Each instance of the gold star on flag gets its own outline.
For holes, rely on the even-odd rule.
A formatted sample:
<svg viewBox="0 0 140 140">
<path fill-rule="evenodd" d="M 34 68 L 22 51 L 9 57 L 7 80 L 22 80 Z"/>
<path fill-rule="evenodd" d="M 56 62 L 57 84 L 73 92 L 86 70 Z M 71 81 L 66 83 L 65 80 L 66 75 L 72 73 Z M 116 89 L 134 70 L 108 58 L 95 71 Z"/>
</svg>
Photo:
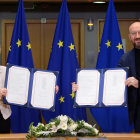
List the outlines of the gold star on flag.
<svg viewBox="0 0 140 140">
<path fill-rule="evenodd" d="M 64 98 L 66 98 L 61 96 L 60 100 L 59 98 L 60 102 L 60 103 L 64 102 Z"/>
<path fill-rule="evenodd" d="M 119 52 L 120 49 L 124 49 L 122 47 L 123 45 L 119 43 L 119 45 L 115 47 L 119 48 L 118 49 Z"/>
<path fill-rule="evenodd" d="M 105 43 L 107 46 L 107 48 L 112 46 L 109 44 L 112 42 L 108 40 L 107 39 L 107 43 Z"/>
<path fill-rule="evenodd" d="M 11 45 L 9 48 L 9 51 L 11 51 Z"/>
<path fill-rule="evenodd" d="M 28 48 L 28 50 L 31 49 L 31 45 L 28 41 L 28 45 L 26 45 Z"/>
<path fill-rule="evenodd" d="M 73 91 L 72 94 L 69 94 L 72 96 L 72 100 L 75 96 L 75 93 Z"/>
<path fill-rule="evenodd" d="M 59 45 L 59 49 L 61 47 L 63 47 L 63 41 L 62 43 L 59 39 L 59 43 L 56 44 Z"/>
<path fill-rule="evenodd" d="M 71 46 L 67 46 L 70 48 L 70 52 L 72 50 L 74 50 L 74 44 L 73 46 L 71 42 Z"/>
<path fill-rule="evenodd" d="M 21 42 L 18 38 L 18 42 L 16 44 L 19 46 L 17 47 L 21 46 Z"/>
</svg>

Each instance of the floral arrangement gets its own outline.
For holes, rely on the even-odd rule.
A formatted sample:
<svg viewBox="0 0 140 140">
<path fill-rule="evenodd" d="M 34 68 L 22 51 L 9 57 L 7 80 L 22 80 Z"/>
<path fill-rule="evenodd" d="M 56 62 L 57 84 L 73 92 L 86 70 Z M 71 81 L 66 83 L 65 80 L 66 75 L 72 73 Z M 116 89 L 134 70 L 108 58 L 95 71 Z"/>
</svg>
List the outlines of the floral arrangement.
<svg viewBox="0 0 140 140">
<path fill-rule="evenodd" d="M 30 124 L 29 129 L 29 133 L 26 137 L 27 140 L 28 140 L 35 137 L 39 138 L 42 137 L 42 138 L 59 136 L 97 136 L 99 135 L 99 131 L 95 128 L 95 125 L 93 126 L 87 123 L 83 120 L 79 121 L 80 120 L 76 121 L 72 120 L 71 118 L 65 115 L 63 115 L 56 117 L 57 118 L 51 120 L 48 124 L 45 125 L 41 123 L 38 123 L 37 127 L 33 126 L 33 122 Z"/>
</svg>

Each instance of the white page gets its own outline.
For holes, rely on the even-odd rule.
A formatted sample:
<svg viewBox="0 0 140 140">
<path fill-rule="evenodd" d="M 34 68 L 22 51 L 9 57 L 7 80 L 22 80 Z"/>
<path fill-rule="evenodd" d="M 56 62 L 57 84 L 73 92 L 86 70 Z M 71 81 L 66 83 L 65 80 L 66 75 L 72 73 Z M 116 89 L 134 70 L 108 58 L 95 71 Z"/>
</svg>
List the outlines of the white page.
<svg viewBox="0 0 140 140">
<path fill-rule="evenodd" d="M 20 68 L 15 66 L 11 66 L 13 67 L 9 68 L 9 72 L 8 79 L 7 88 L 8 92 L 6 98 L 7 101 L 13 103 L 24 105 L 26 103 L 27 103 L 28 92 L 29 84 L 30 73 L 28 69 L 26 68 Z"/>
<path fill-rule="evenodd" d="M 55 89 L 55 85 L 56 77 L 53 73 L 47 72 L 38 71 L 34 73 L 33 82 L 33 87 L 32 94 L 31 103 L 33 107 L 35 107 L 48 108 L 48 109 L 52 107 L 53 105 L 54 99 Z"/>
<path fill-rule="evenodd" d="M 96 105 L 98 102 L 99 90 L 100 74 L 97 70 L 81 70 L 78 74 L 78 82 L 77 82 L 79 89 L 77 91 L 76 101 L 78 105 Z"/>
<path fill-rule="evenodd" d="M 126 72 L 123 70 L 109 70 L 105 72 L 104 84 L 103 97 L 103 103 L 106 105 L 120 105 L 124 103 L 124 96 L 125 88 Z"/>
</svg>

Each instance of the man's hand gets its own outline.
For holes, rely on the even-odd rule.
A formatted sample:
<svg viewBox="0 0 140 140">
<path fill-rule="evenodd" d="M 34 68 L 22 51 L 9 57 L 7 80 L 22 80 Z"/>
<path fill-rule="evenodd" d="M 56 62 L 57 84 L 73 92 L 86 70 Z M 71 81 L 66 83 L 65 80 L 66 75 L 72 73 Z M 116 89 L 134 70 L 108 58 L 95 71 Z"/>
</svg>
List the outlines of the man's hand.
<svg viewBox="0 0 140 140">
<path fill-rule="evenodd" d="M 0 88 L 0 99 L 5 96 L 6 96 L 7 92 L 7 89 L 5 88 Z"/>
<path fill-rule="evenodd" d="M 125 85 L 129 87 L 132 86 L 136 88 L 139 88 L 139 84 L 137 79 L 133 77 L 131 77 L 127 78 L 127 80 L 125 81 Z"/>
<path fill-rule="evenodd" d="M 55 90 L 56 88 L 56 95 L 58 93 L 59 89 L 59 88 L 56 84 Z"/>
<path fill-rule="evenodd" d="M 71 83 L 72 85 L 72 92 L 74 92 L 78 90 L 78 86 L 79 85 L 75 84 L 75 82 Z"/>
</svg>

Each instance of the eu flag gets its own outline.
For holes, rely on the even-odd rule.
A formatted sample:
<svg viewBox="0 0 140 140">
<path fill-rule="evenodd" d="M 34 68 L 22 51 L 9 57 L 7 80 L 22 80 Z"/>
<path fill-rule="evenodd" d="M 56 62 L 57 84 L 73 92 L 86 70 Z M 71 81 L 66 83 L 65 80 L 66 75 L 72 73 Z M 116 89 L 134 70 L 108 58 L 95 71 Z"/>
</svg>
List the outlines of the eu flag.
<svg viewBox="0 0 140 140">
<path fill-rule="evenodd" d="M 108 68 L 112 68 L 116 67 L 121 57 L 124 52 L 119 29 L 118 23 L 115 11 L 115 6 L 114 8 L 113 0 L 110 0 L 106 16 L 102 38 L 100 46 L 100 50 L 98 56 L 97 64 L 96 67 L 97 69 Z M 103 132 L 129 132 L 133 129 L 133 125 L 132 127 L 129 127 L 128 112 L 128 108 L 126 107 L 117 107 L 115 108 L 91 108 L 90 110 L 95 119 Z"/>
<path fill-rule="evenodd" d="M 13 31 L 11 42 L 9 49 L 9 52 L 7 62 L 8 63 L 16 65 L 18 65 L 32 68 L 34 67 L 31 50 L 31 45 L 29 39 L 27 27 L 25 15 L 24 10 L 23 2 L 24 1 L 20 0 L 19 1 L 18 11 L 17 14 Z M 11 120 L 11 129 L 13 133 L 27 133 L 29 128 L 30 123 L 33 122 L 34 122 L 36 126 L 38 122 L 41 122 L 41 114 L 39 110 L 29 109 L 15 106 L 11 106 L 12 111 Z"/>
<path fill-rule="evenodd" d="M 66 115 L 70 117 L 75 120 L 81 120 L 81 119 L 86 121 L 86 112 L 85 108 L 73 108 L 74 100 L 74 93 L 72 93 L 72 87 L 71 83 L 75 81 L 76 73 L 76 69 L 79 68 L 78 63 L 75 47 L 72 32 L 71 27 L 68 10 L 66 0 L 63 0 L 62 3 L 58 19 L 57 23 L 54 37 L 52 47 L 48 68 L 48 70 L 59 71 L 58 81 L 59 91 L 57 95 L 56 96 L 56 103 L 55 108 L 56 108 L 55 112 L 49 112 L 43 111 L 43 116 L 46 122 L 47 122 L 52 118 L 54 118 L 61 114 Z"/>
</svg>

